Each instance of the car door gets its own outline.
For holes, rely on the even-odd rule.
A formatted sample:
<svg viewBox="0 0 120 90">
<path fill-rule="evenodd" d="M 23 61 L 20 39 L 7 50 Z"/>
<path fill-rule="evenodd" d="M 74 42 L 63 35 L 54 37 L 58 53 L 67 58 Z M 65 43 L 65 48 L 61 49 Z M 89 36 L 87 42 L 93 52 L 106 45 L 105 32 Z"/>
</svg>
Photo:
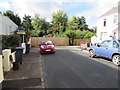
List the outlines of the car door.
<svg viewBox="0 0 120 90">
<path fill-rule="evenodd" d="M 107 41 L 103 41 L 100 45 L 100 47 L 99 45 L 96 51 L 96 54 L 100 56 L 106 57 L 106 56 L 109 52 L 108 53 L 109 49 L 110 45 L 111 47 L 110 43 L 111 44 L 110 40 L 105 40 Z"/>
<path fill-rule="evenodd" d="M 111 40 L 111 44 L 110 45 L 106 51 L 108 53 L 105 53 L 105 55 L 107 58 L 111 58 L 113 53 L 118 52 L 119 45 L 117 41 L 113 40 Z"/>
</svg>

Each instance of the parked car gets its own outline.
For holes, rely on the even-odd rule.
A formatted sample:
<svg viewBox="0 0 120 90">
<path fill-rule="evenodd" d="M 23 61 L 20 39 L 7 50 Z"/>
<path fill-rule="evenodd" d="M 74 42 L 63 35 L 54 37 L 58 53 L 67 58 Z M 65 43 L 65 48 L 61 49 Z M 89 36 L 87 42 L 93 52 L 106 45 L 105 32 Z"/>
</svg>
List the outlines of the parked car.
<svg viewBox="0 0 120 90">
<path fill-rule="evenodd" d="M 89 54 L 91 58 L 92 56 L 92 58 L 96 56 L 100 56 L 111 59 L 114 64 L 116 65 L 120 65 L 120 40 L 106 40 L 101 43 L 95 46 L 91 46 L 89 50 Z"/>
<path fill-rule="evenodd" d="M 55 46 L 52 41 L 42 41 L 39 46 L 40 46 L 40 52 L 41 54 L 46 53 L 55 53 Z"/>
</svg>

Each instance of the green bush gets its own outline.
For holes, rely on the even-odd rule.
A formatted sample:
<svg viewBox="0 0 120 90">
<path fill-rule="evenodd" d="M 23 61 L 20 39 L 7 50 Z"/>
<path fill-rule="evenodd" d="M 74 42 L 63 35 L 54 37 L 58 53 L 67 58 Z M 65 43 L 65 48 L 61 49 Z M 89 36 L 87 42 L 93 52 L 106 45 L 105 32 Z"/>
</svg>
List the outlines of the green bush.
<svg viewBox="0 0 120 90">
<path fill-rule="evenodd" d="M 77 39 L 91 39 L 91 37 L 95 35 L 95 32 L 91 32 L 87 30 L 79 31 L 81 30 L 76 30 L 76 35 L 77 33 L 76 38 Z"/>
<path fill-rule="evenodd" d="M 2 49 L 12 49 L 20 45 L 21 41 L 21 37 L 17 35 L 5 35 L 7 36 L 2 36 Z"/>
</svg>

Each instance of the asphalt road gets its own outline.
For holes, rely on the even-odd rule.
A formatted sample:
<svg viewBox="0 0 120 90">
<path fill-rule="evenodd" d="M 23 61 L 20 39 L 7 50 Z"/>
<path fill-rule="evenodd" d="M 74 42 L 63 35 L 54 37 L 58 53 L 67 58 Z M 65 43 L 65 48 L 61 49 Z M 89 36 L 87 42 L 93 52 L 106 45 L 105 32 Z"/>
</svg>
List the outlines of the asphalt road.
<svg viewBox="0 0 120 90">
<path fill-rule="evenodd" d="M 46 88 L 118 88 L 118 67 L 113 64 L 110 61 L 98 58 L 92 59 L 88 57 L 88 53 L 80 51 L 80 50 L 70 48 L 62 47 L 58 47 L 60 48 L 56 48 L 56 53 L 54 54 L 47 54 L 41 55 L 41 59 L 43 64 L 44 75 Z"/>
</svg>

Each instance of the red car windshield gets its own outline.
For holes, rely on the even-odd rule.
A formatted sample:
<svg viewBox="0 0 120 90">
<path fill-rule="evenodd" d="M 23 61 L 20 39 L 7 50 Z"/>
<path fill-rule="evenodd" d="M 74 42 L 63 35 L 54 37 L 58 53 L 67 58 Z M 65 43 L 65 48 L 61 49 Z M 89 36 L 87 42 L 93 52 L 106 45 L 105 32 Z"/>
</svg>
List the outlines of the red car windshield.
<svg viewBox="0 0 120 90">
<path fill-rule="evenodd" d="M 46 41 L 48 42 L 42 42 L 41 45 L 52 45 L 54 44 L 50 41 Z"/>
</svg>

